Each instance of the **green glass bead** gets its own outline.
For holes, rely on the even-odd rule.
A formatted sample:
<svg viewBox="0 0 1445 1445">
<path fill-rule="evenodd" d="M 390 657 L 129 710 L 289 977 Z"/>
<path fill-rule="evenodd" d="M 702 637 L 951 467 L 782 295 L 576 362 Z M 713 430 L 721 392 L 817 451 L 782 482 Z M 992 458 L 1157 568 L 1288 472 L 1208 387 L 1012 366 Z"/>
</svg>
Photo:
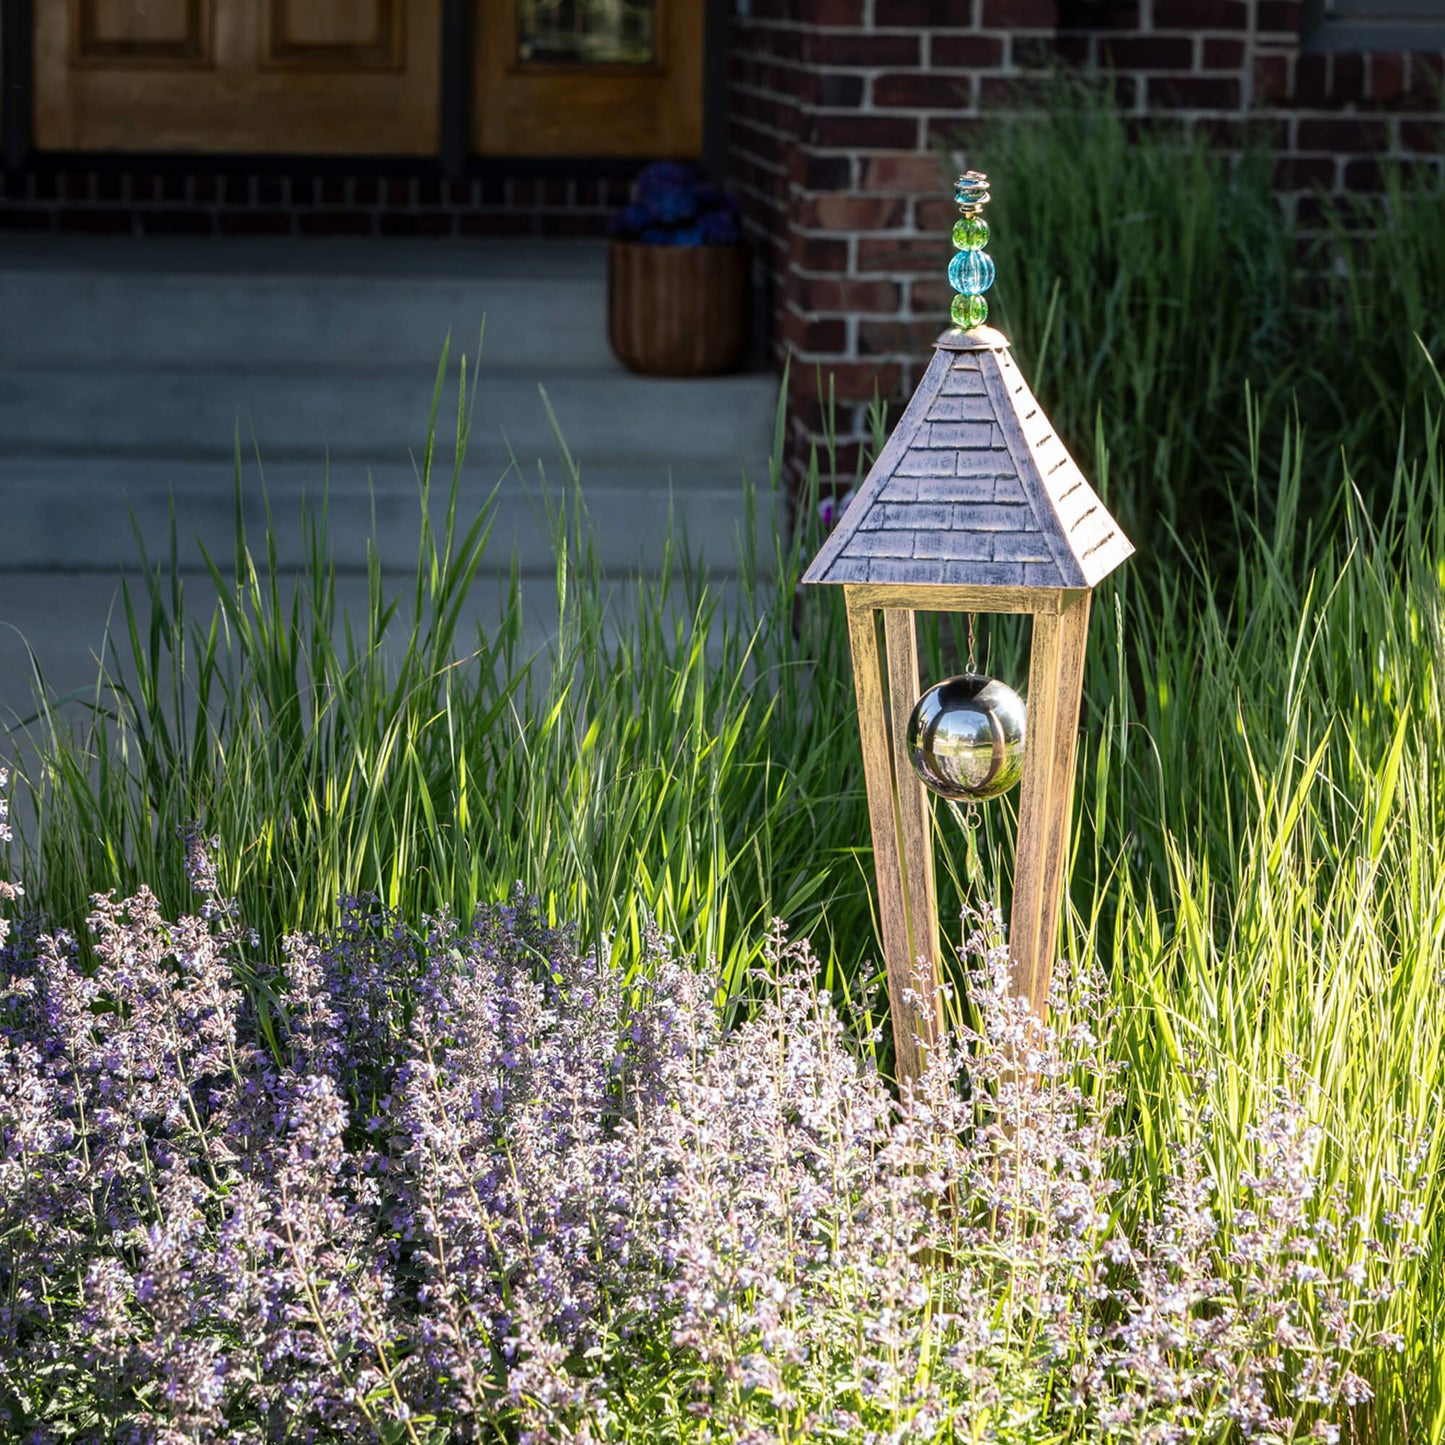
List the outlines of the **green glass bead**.
<svg viewBox="0 0 1445 1445">
<path fill-rule="evenodd" d="M 990 237 L 990 229 L 988 223 L 979 215 L 961 217 L 955 224 L 952 233 L 952 243 L 957 250 L 981 250 L 988 244 Z"/>
<path fill-rule="evenodd" d="M 962 329 L 971 329 L 982 325 L 987 318 L 988 310 L 987 302 L 982 296 L 959 294 L 953 298 L 951 309 L 951 317 L 954 324 Z"/>
</svg>

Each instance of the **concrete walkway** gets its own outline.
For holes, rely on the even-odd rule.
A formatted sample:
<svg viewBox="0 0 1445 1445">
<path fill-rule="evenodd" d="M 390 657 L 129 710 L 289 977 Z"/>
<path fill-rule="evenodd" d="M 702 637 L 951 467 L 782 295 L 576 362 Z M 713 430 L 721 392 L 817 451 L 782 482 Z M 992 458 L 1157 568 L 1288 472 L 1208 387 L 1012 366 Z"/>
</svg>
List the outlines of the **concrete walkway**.
<svg viewBox="0 0 1445 1445">
<path fill-rule="evenodd" d="M 54 694 L 91 685 L 108 613 L 119 619 L 118 579 L 139 557 L 133 525 L 153 555 L 165 555 L 173 507 L 181 563 L 192 596 L 208 592 L 202 548 L 226 567 L 233 552 L 235 448 L 242 454 L 242 508 L 254 547 L 265 530 L 262 475 L 281 567 L 298 568 L 304 557 L 302 507 L 328 495 L 329 533 L 343 597 L 363 598 L 368 539 L 374 539 L 385 572 L 404 575 L 414 567 L 421 517 L 419 483 L 436 366 L 449 331 L 452 359 L 438 411 L 433 524 L 450 478 L 462 352 L 472 398 L 470 438 L 459 491 L 463 526 L 489 501 L 494 510 L 491 574 L 477 590 L 477 620 L 485 622 L 515 556 L 533 633 L 542 641 L 553 605 L 554 555 L 548 514 L 578 474 L 599 560 L 611 577 L 654 573 L 673 516 L 710 573 L 726 586 L 746 522 L 744 476 L 757 490 L 754 532 L 767 556 L 774 521 L 768 476 L 778 385 L 770 374 L 683 381 L 633 377 L 612 358 L 605 337 L 605 246 L 592 242 L 500 242 L 89 239 L 48 237 L 0 242 L 0 719 L 26 711 L 30 695 L 29 644 Z"/>
</svg>

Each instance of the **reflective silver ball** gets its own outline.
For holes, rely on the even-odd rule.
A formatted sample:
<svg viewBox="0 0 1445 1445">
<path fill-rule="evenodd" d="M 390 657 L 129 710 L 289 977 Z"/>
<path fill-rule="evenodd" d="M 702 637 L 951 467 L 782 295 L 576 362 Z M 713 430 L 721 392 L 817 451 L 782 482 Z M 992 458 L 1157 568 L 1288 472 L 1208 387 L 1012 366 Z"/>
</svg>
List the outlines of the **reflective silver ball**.
<svg viewBox="0 0 1445 1445">
<path fill-rule="evenodd" d="M 978 800 L 999 796 L 1020 779 L 1024 747 L 1026 707 L 1019 695 L 1000 681 L 974 673 L 949 678 L 928 689 L 917 702 L 908 722 L 907 741 L 912 764 L 924 782 L 942 796 L 956 800 Z"/>
</svg>

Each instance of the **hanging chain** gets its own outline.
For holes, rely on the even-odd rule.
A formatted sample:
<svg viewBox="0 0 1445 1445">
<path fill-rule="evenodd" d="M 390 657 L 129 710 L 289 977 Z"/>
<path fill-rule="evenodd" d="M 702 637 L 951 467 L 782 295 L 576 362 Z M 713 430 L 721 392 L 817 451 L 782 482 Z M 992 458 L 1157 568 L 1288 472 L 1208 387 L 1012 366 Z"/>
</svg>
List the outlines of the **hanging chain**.
<svg viewBox="0 0 1445 1445">
<path fill-rule="evenodd" d="M 962 820 L 966 831 L 968 858 L 968 870 L 975 881 L 982 874 L 978 856 L 976 832 L 983 820 L 976 801 L 971 800 L 964 810 Z M 978 671 L 976 615 L 971 612 L 966 614 L 967 650 L 965 670 L 969 675 L 976 675 Z"/>
</svg>

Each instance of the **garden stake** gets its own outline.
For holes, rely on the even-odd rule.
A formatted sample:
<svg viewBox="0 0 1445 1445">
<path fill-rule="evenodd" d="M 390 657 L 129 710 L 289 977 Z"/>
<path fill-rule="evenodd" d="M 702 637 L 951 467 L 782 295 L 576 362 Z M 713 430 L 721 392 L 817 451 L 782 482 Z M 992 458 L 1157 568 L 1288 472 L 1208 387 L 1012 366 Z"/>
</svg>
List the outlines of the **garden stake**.
<svg viewBox="0 0 1445 1445">
<path fill-rule="evenodd" d="M 968 171 L 954 192 L 962 214 L 951 233 L 957 252 L 949 268 L 954 326 L 939 335 L 932 360 L 887 444 L 802 580 L 844 586 L 898 1076 L 916 1080 L 943 1025 L 930 813 L 925 788 L 970 805 L 1022 781 L 1009 938 L 1013 991 L 1045 1017 L 1064 872 L 1090 599 L 1093 588 L 1134 550 L 1068 453 L 1011 359 L 1008 339 L 984 324 L 995 264 L 987 254 L 987 177 Z M 915 618 L 918 610 L 963 612 L 974 613 L 1026 613 L 1032 618 L 1026 730 L 1023 701 L 1006 685 L 974 671 L 971 641 L 969 671 L 920 693 Z"/>
</svg>

